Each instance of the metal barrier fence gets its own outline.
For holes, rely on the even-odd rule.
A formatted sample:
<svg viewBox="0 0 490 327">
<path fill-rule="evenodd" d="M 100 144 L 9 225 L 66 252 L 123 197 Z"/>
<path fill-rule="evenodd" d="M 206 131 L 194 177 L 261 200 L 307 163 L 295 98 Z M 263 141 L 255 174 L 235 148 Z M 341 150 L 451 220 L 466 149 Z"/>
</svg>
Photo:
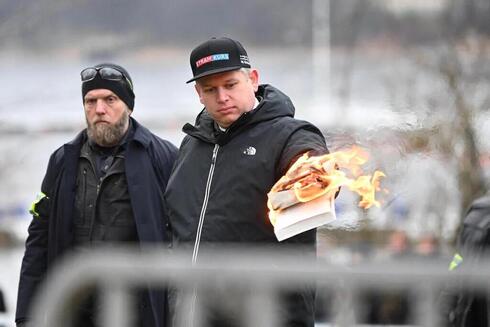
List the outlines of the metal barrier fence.
<svg viewBox="0 0 490 327">
<path fill-rule="evenodd" d="M 36 300 L 32 314 L 34 326 L 68 326 L 76 300 L 85 289 L 98 285 L 102 299 L 100 319 L 104 327 L 130 327 L 133 310 L 131 291 L 138 287 L 176 287 L 184 291 L 184 301 L 177 311 L 177 316 L 181 318 L 179 326 L 188 326 L 184 322 L 194 304 L 197 316 L 203 313 L 201 303 L 195 300 L 196 289 L 219 289 L 221 296 L 214 297 L 212 301 L 223 301 L 219 305 L 233 304 L 234 300 L 226 297 L 235 290 L 242 290 L 239 304 L 244 314 L 241 326 L 266 327 L 278 326 L 276 293 L 280 290 L 316 285 L 319 293 L 328 289 L 334 298 L 329 309 L 334 314 L 328 325 L 335 326 L 356 326 L 354 313 L 363 306 L 358 297 L 361 291 L 371 289 L 378 291 L 409 290 L 414 297 L 416 325 L 429 327 L 440 326 L 438 318 L 438 299 L 441 289 L 450 285 L 459 285 L 462 281 L 468 289 L 490 290 L 490 265 L 485 264 L 474 270 L 448 272 L 446 264 L 414 262 L 360 265 L 348 268 L 329 265 L 325 263 L 306 259 L 298 254 L 291 256 L 291 251 L 281 252 L 270 252 L 263 249 L 235 249 L 204 254 L 198 260 L 197 264 L 192 264 L 188 253 L 176 253 L 160 248 L 142 249 L 114 249 L 69 256 L 51 271 Z M 198 318 L 193 327 L 204 326 Z"/>
</svg>

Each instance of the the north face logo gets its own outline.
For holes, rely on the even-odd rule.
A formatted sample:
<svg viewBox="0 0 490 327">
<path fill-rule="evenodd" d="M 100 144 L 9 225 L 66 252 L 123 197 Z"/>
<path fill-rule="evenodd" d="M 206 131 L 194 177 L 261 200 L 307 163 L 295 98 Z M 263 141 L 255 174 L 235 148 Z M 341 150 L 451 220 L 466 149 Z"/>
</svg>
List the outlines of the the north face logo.
<svg viewBox="0 0 490 327">
<path fill-rule="evenodd" d="M 252 156 L 256 154 L 256 149 L 254 147 L 250 146 L 246 148 L 243 152 L 243 154 L 247 155 Z"/>
</svg>

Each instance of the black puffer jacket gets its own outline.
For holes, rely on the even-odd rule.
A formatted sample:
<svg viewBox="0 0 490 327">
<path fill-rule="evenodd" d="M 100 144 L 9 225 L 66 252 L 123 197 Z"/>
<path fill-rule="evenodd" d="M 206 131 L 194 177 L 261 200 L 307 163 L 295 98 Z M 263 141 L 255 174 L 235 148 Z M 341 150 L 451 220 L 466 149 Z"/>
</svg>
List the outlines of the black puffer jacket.
<svg viewBox="0 0 490 327">
<path fill-rule="evenodd" d="M 200 113 L 194 126 L 187 124 L 183 129 L 186 134 L 179 151 L 179 155 L 169 181 L 165 196 L 175 245 L 186 243 L 194 248 L 193 259 L 199 261 L 198 255 L 200 247 L 208 243 L 224 242 L 231 243 L 279 244 L 267 216 L 267 194 L 276 181 L 285 173 L 292 160 L 300 154 L 312 150 L 318 153 L 328 153 L 324 138 L 319 130 L 310 123 L 294 119 L 294 108 L 289 98 L 280 91 L 269 85 L 261 85 L 256 95 L 261 101 L 256 109 L 243 115 L 223 133 L 216 130 L 214 122 L 205 110 Z M 294 311 L 304 313 L 304 317 L 298 318 L 298 326 L 313 326 L 313 298 L 306 295 L 304 303 L 307 308 L 297 306 Z M 298 243 L 310 247 L 310 253 L 315 254 L 316 233 L 313 229 L 281 243 Z"/>
</svg>

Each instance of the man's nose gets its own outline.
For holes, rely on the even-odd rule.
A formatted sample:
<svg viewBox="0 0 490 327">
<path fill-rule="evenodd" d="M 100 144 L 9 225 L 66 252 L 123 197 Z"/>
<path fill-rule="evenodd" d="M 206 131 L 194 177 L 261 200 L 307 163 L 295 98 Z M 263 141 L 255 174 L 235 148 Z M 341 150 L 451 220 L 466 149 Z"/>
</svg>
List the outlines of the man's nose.
<svg viewBox="0 0 490 327">
<path fill-rule="evenodd" d="M 105 102 L 102 99 L 98 99 L 96 103 L 95 112 L 98 114 L 104 114 L 106 111 L 106 106 Z"/>
<path fill-rule="evenodd" d="M 228 99 L 228 95 L 226 90 L 222 88 L 218 88 L 217 91 L 217 101 L 220 102 L 226 102 Z"/>
</svg>

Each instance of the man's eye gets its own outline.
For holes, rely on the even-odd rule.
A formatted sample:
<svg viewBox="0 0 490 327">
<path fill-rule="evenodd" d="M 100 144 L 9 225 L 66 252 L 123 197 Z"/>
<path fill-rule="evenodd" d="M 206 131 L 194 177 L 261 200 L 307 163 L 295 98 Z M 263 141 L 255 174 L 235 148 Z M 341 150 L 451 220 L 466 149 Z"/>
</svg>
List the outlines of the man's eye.
<svg viewBox="0 0 490 327">
<path fill-rule="evenodd" d="M 112 103 L 115 102 L 116 98 L 115 100 L 115 97 L 111 97 L 113 96 L 109 97 L 108 96 L 107 101 L 108 103 Z"/>
<path fill-rule="evenodd" d="M 204 93 L 210 93 L 214 91 L 214 88 L 206 88 L 202 91 L 204 91 Z"/>
<path fill-rule="evenodd" d="M 95 104 L 95 100 L 93 99 L 87 99 L 86 101 L 85 99 L 85 104 L 88 106 L 93 106 Z"/>
<path fill-rule="evenodd" d="M 233 88 L 237 83 L 229 83 L 231 84 L 226 84 L 226 88 L 229 89 Z"/>
</svg>

